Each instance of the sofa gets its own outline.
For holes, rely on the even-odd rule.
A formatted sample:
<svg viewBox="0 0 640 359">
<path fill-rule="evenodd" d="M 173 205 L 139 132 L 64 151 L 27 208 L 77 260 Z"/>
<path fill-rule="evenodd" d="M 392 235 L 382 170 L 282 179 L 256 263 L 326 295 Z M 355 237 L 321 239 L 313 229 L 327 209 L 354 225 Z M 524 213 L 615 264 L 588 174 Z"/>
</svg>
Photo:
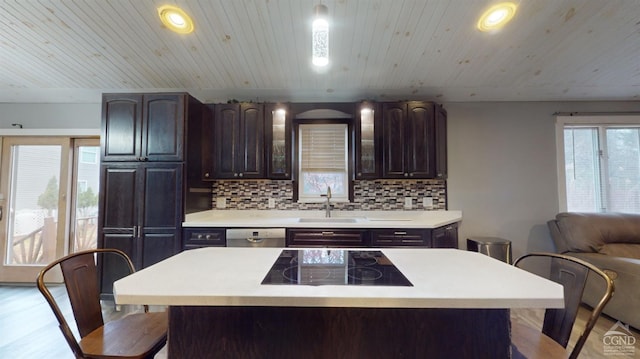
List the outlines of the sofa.
<svg viewBox="0 0 640 359">
<path fill-rule="evenodd" d="M 604 213 L 586 213 L 564 212 L 556 215 L 556 218 L 547 222 L 557 252 L 583 259 L 595 265 L 606 273 L 615 281 L 615 291 L 613 297 L 604 309 L 603 313 L 624 323 L 640 329 L 640 214 Z M 588 279 L 584 295 L 583 302 L 593 307 L 597 304 L 598 296 L 604 289 L 604 282 L 593 277 Z"/>
</svg>

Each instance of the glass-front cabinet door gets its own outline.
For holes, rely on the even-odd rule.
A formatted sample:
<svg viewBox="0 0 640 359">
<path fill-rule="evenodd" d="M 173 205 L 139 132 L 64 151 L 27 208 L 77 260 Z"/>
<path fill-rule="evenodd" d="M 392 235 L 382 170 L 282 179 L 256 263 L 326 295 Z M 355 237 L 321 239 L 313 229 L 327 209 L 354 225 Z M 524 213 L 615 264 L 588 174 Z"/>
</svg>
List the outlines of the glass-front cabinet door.
<svg viewBox="0 0 640 359">
<path fill-rule="evenodd" d="M 356 130 L 356 179 L 372 179 L 379 178 L 379 163 L 380 161 L 377 148 L 378 126 L 376 126 L 378 114 L 376 103 L 362 102 L 356 110 L 355 132 Z"/>
<path fill-rule="evenodd" d="M 271 179 L 291 179 L 292 158 L 291 153 L 292 149 L 291 138 L 291 120 L 289 114 L 288 107 L 280 104 L 265 104 L 266 129 L 267 167 L 267 177 Z"/>
</svg>

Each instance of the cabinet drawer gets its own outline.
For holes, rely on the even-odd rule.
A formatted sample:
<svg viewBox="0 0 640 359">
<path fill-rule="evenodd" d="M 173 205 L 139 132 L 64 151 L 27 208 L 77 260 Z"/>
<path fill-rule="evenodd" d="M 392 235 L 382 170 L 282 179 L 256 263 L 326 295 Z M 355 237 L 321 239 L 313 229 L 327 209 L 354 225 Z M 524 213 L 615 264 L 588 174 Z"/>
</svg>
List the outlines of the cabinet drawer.
<svg viewBox="0 0 640 359">
<path fill-rule="evenodd" d="M 368 246 L 368 233 L 366 230 L 346 229 L 289 229 L 287 232 L 287 246 L 298 247 L 363 247 Z"/>
<path fill-rule="evenodd" d="M 409 246 L 431 247 L 431 242 L 430 231 L 426 229 L 383 229 L 379 230 L 371 230 L 371 245 L 375 247 L 386 247 Z"/>
<path fill-rule="evenodd" d="M 226 238 L 224 229 L 200 228 L 183 228 L 183 249 L 189 249 L 212 246 L 226 246 Z"/>
</svg>

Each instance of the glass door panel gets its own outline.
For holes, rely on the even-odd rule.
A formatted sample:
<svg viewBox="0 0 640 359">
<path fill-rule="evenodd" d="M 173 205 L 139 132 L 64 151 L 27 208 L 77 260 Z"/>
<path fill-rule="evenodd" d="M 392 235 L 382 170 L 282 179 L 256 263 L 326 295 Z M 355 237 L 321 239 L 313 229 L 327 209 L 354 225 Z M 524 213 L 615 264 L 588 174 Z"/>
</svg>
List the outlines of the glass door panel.
<svg viewBox="0 0 640 359">
<path fill-rule="evenodd" d="M 83 139 L 81 140 L 76 140 L 74 146 L 74 178 L 72 219 L 71 224 L 72 252 L 96 248 L 97 244 L 97 224 L 100 165 L 99 158 L 100 154 L 99 139 Z"/>
<path fill-rule="evenodd" d="M 26 281 L 32 282 L 40 268 L 62 255 L 64 251 L 66 227 L 66 196 L 69 140 L 52 138 L 5 138 L 3 142 L 2 159 L 2 197 L 3 216 L 0 222 L 4 229 L 2 242 L 3 258 L 0 270 L 0 280 L 16 282 Z"/>
</svg>

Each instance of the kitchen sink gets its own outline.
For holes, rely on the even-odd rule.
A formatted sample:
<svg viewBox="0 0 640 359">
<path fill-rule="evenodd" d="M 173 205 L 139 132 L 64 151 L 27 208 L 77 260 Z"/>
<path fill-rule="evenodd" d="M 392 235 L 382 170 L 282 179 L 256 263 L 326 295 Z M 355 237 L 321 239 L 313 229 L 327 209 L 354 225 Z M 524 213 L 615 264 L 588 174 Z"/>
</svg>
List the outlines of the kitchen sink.
<svg viewBox="0 0 640 359">
<path fill-rule="evenodd" d="M 299 218 L 299 222 L 302 223 L 356 223 L 358 220 L 355 218 L 344 218 L 323 217 L 319 218 Z"/>
</svg>

